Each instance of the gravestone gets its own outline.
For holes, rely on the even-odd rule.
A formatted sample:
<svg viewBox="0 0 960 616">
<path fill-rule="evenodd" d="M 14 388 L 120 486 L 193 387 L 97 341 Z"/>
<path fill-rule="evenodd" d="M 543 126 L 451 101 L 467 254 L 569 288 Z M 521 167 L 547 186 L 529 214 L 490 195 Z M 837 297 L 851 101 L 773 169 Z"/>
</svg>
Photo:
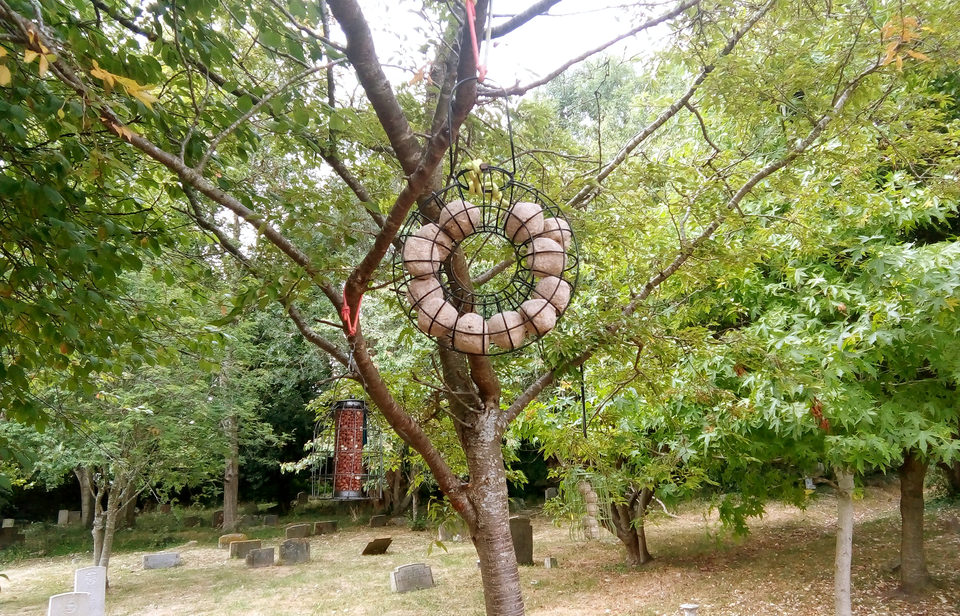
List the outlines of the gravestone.
<svg viewBox="0 0 960 616">
<path fill-rule="evenodd" d="M 230 543 L 237 541 L 245 541 L 249 538 L 246 534 L 238 533 L 232 533 L 221 536 L 218 541 L 218 547 L 221 549 L 229 549 Z"/>
<path fill-rule="evenodd" d="M 422 563 L 417 563 L 400 566 L 390 573 L 391 590 L 396 593 L 401 593 L 416 590 L 428 589 L 434 587 L 434 582 L 430 566 Z"/>
<path fill-rule="evenodd" d="M 697 604 L 684 604 L 679 607 L 683 612 L 683 616 L 697 616 L 699 605 Z"/>
<path fill-rule="evenodd" d="M 309 501 L 309 495 L 305 492 L 299 492 L 297 495 L 297 505 L 300 506 L 307 505 Z"/>
<path fill-rule="evenodd" d="M 213 513 L 212 520 L 212 524 L 214 528 L 218 528 L 223 525 L 224 517 L 224 513 L 221 509 Z"/>
<path fill-rule="evenodd" d="M 58 515 L 58 519 L 57 524 L 61 526 L 67 525 L 69 522 L 69 510 L 59 510 Z"/>
<path fill-rule="evenodd" d="M 19 531 L 16 527 L 9 527 L 5 528 L 0 528 L 0 550 L 18 544 L 25 544 L 25 535 Z"/>
<path fill-rule="evenodd" d="M 335 519 L 330 521 L 322 521 L 314 523 L 314 535 L 336 534 L 338 523 Z"/>
<path fill-rule="evenodd" d="M 75 576 L 74 591 L 77 593 L 89 593 L 89 612 L 90 616 L 104 616 L 105 608 L 106 568 L 101 566 L 93 566 L 75 570 Z"/>
<path fill-rule="evenodd" d="M 410 520 L 405 517 L 395 517 L 390 520 L 393 525 L 406 527 L 410 525 Z"/>
<path fill-rule="evenodd" d="M 72 593 L 66 593 L 50 596 L 48 604 L 48 616 L 90 616 L 90 597 L 89 593 L 81 592 L 74 592 Z"/>
<path fill-rule="evenodd" d="M 196 527 L 200 526 L 200 517 L 196 516 L 188 516 L 184 518 L 183 525 L 188 528 L 192 527 Z"/>
<path fill-rule="evenodd" d="M 305 539 L 288 539 L 281 543 L 279 553 L 279 565 L 291 565 L 310 562 L 310 543 Z"/>
<path fill-rule="evenodd" d="M 181 563 L 180 553 L 175 553 L 168 552 L 164 553 L 148 554 L 143 556 L 143 566 L 144 570 L 169 568 L 179 566 Z"/>
<path fill-rule="evenodd" d="M 77 524 L 81 522 L 82 518 L 82 511 L 68 511 L 68 524 Z"/>
<path fill-rule="evenodd" d="M 295 524 L 287 527 L 285 531 L 285 539 L 296 539 L 305 538 L 311 535 L 313 531 L 312 524 Z"/>
<path fill-rule="evenodd" d="M 275 558 L 274 548 L 266 548 L 264 549 L 253 549 L 245 556 L 246 566 L 249 568 L 257 568 L 273 566 Z"/>
<path fill-rule="evenodd" d="M 391 536 L 386 538 L 377 538 L 367 544 L 362 551 L 360 555 L 381 555 L 385 553 L 392 542 Z"/>
<path fill-rule="evenodd" d="M 438 528 L 438 541 L 445 542 L 452 541 L 454 537 L 454 532 L 449 524 L 445 523 L 441 523 Z"/>
<path fill-rule="evenodd" d="M 551 569 L 558 568 L 558 560 L 554 557 L 549 557 L 544 560 L 544 568 Z"/>
<path fill-rule="evenodd" d="M 9 518 L 4 518 L 2 522 L 2 528 L 13 528 L 15 525 L 15 519 Z"/>
<path fill-rule="evenodd" d="M 262 540 L 247 540 L 245 541 L 235 541 L 231 543 L 229 547 L 230 553 L 230 558 L 236 558 L 245 559 L 248 554 L 254 549 L 262 549 Z"/>
<path fill-rule="evenodd" d="M 167 504 L 163 504 L 160 508 L 160 512 L 164 514 L 170 514 L 172 511 L 172 505 L 168 503 Z"/>
<path fill-rule="evenodd" d="M 514 517 L 509 520 L 511 534 L 518 564 L 530 566 L 534 565 L 533 556 L 533 543 L 532 526 L 530 520 L 525 518 Z"/>
<path fill-rule="evenodd" d="M 264 526 L 277 526 L 279 522 L 279 515 L 265 515 L 263 519 Z"/>
<path fill-rule="evenodd" d="M 548 501 L 558 496 L 558 490 L 552 487 L 545 490 L 545 500 Z"/>
<path fill-rule="evenodd" d="M 370 518 L 369 525 L 371 527 L 382 527 L 386 526 L 387 522 L 387 516 L 383 515 L 375 515 Z"/>
</svg>

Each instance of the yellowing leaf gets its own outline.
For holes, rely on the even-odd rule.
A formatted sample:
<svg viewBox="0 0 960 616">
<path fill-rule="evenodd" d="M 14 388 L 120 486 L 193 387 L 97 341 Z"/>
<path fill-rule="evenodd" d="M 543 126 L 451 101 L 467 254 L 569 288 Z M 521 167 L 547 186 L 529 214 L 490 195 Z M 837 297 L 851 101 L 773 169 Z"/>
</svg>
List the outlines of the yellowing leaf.
<svg viewBox="0 0 960 616">
<path fill-rule="evenodd" d="M 896 59 L 896 63 L 898 71 L 902 72 L 903 64 L 903 56 L 901 55 L 897 55 Z"/>
<path fill-rule="evenodd" d="M 44 77 L 48 70 L 49 63 L 46 55 L 41 55 L 39 63 L 39 76 Z"/>
<path fill-rule="evenodd" d="M 885 66 L 889 64 L 893 59 L 896 53 L 899 43 L 898 41 L 894 41 L 889 44 L 886 49 L 886 54 L 882 62 L 881 61 L 881 66 Z"/>
<path fill-rule="evenodd" d="M 0 86 L 7 86 L 11 81 L 11 74 L 9 68 L 0 64 Z"/>
<path fill-rule="evenodd" d="M 0 58 L 6 57 L 7 53 L 5 48 L 1 47 L 0 48 Z"/>
<path fill-rule="evenodd" d="M 160 100 L 148 92 L 144 90 L 135 90 L 130 92 L 131 95 L 141 102 L 146 106 L 152 110 L 152 103 L 156 102 Z"/>
<path fill-rule="evenodd" d="M 905 53 L 911 57 L 923 61 L 930 61 L 930 58 L 926 55 L 920 52 L 915 51 L 911 50 L 905 50 Z"/>
<path fill-rule="evenodd" d="M 24 62 L 28 64 L 33 62 L 32 61 L 39 55 L 38 52 L 31 50 L 26 50 L 24 54 Z"/>
</svg>

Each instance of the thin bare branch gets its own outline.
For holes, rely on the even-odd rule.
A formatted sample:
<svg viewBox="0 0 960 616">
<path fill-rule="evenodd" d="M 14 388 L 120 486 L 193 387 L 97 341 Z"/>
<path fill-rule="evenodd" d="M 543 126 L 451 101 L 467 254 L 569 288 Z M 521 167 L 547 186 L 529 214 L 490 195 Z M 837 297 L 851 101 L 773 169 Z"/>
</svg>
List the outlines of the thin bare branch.
<svg viewBox="0 0 960 616">
<path fill-rule="evenodd" d="M 515 30 L 526 23 L 548 11 L 563 0 L 539 0 L 539 1 L 507 20 L 493 27 L 490 32 L 492 38 L 499 38 Z"/>
</svg>

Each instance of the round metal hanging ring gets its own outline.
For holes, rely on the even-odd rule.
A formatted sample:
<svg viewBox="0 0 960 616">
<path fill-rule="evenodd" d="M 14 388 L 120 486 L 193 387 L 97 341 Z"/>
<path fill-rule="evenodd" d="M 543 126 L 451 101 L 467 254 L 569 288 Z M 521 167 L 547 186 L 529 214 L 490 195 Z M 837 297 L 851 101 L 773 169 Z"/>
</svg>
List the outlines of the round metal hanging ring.
<svg viewBox="0 0 960 616">
<path fill-rule="evenodd" d="M 411 319 L 422 332 L 435 339 L 438 344 L 469 354 L 496 355 L 521 349 L 553 330 L 573 297 L 579 270 L 577 243 L 566 218 L 553 201 L 534 188 L 515 180 L 509 171 L 486 165 L 475 165 L 459 172 L 451 185 L 431 196 L 406 222 L 399 235 L 404 247 L 394 257 L 395 288 Z M 503 246 L 494 260 L 480 252 L 469 256 L 461 249 L 480 238 L 481 249 L 492 241 Z M 483 274 L 469 272 L 481 266 Z"/>
</svg>

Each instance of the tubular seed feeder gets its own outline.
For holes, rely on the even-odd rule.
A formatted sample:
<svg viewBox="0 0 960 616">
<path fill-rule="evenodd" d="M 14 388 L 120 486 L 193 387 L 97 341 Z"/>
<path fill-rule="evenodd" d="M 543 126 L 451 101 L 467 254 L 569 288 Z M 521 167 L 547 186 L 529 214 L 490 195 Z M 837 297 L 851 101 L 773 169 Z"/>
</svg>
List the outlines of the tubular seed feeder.
<svg viewBox="0 0 960 616">
<path fill-rule="evenodd" d="M 366 403 L 361 400 L 349 399 L 335 402 L 328 414 L 316 423 L 313 442 L 315 459 L 312 475 L 312 496 L 318 499 L 344 501 L 377 499 L 382 496 L 383 460 L 383 435 L 379 425 L 369 414 Z"/>
</svg>

